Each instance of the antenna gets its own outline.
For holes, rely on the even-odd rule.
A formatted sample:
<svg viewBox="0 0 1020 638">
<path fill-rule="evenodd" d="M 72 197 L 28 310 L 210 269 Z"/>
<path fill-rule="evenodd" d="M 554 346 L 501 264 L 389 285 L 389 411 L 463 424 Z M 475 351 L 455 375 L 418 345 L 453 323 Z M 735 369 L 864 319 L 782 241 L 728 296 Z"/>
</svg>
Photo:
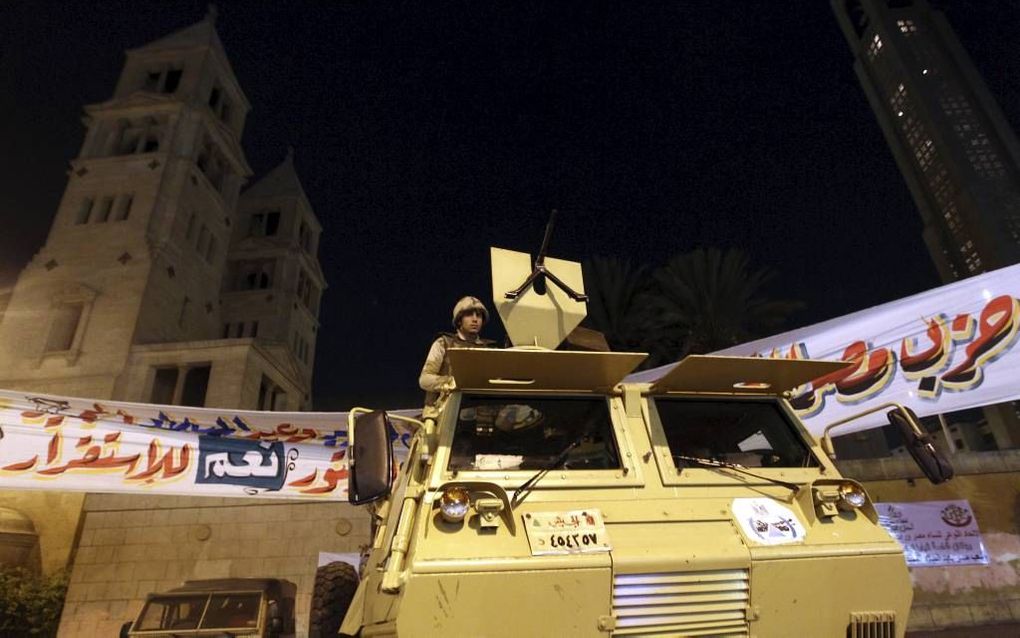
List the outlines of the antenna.
<svg viewBox="0 0 1020 638">
<path fill-rule="evenodd" d="M 547 279 L 559 288 L 575 302 L 587 302 L 588 296 L 575 291 L 561 280 L 553 273 L 545 268 L 545 259 L 558 210 L 552 208 L 541 247 L 536 257 L 532 271 L 521 285 L 515 289 L 504 293 L 504 297 L 509 300 L 516 300 L 530 287 L 534 286 L 535 292 L 540 295 L 546 295 Z"/>
</svg>

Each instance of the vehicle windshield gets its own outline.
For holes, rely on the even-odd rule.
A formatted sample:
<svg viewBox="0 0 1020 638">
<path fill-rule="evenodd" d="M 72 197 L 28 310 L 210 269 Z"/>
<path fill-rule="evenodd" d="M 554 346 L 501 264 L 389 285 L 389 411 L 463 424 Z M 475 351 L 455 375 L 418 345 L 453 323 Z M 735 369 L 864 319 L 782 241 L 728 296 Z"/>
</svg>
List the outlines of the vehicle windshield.
<svg viewBox="0 0 1020 638">
<path fill-rule="evenodd" d="M 449 465 L 451 471 L 533 470 L 547 468 L 571 443 L 578 442 L 568 453 L 561 467 L 565 469 L 614 469 L 620 467 L 618 450 L 613 434 L 608 400 L 603 396 L 583 397 L 477 396 L 465 395 L 461 402 Z"/>
<path fill-rule="evenodd" d="M 165 630 L 224 629 L 249 629 L 258 627 L 260 593 L 238 593 L 236 594 L 186 594 L 156 597 L 148 601 L 134 630 L 139 631 Z"/>
<path fill-rule="evenodd" d="M 675 465 L 679 468 L 698 466 L 696 462 L 681 458 L 706 459 L 749 467 L 817 467 L 818 463 L 778 403 L 773 401 L 698 400 L 675 398 L 657 398 L 655 403 Z"/>
</svg>

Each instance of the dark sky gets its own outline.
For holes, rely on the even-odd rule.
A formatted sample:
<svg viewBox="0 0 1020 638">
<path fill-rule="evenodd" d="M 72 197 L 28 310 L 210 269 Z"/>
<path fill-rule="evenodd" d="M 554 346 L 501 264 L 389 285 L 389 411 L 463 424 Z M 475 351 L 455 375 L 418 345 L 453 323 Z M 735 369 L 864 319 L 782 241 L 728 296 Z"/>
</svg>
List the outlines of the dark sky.
<svg viewBox="0 0 1020 638">
<path fill-rule="evenodd" d="M 434 333 L 448 328 L 451 305 L 464 293 L 490 299 L 488 246 L 536 251 L 551 207 L 561 210 L 550 254 L 576 260 L 600 254 L 653 263 L 699 246 L 740 246 L 759 265 L 779 270 L 774 296 L 804 300 L 809 308 L 789 322 L 791 329 L 937 286 L 938 280 L 921 237 L 921 221 L 852 70 L 851 54 L 827 2 L 711 2 L 220 2 L 217 28 L 240 82 L 252 104 L 243 143 L 257 178 L 275 165 L 292 144 L 302 182 L 324 228 L 319 257 L 329 284 L 322 309 L 314 397 L 318 410 L 370 403 L 414 405 L 420 400 L 415 378 Z M 123 52 L 202 19 L 205 2 L 43 2 L 7 0 L 0 7 L 0 281 L 5 286 L 43 243 L 83 134 L 81 105 L 109 99 L 123 63 Z M 1020 21 L 1020 2 L 976 0 L 949 2 L 948 18 L 1012 124 L 1020 120 L 1020 56 L 1015 45 Z"/>
</svg>

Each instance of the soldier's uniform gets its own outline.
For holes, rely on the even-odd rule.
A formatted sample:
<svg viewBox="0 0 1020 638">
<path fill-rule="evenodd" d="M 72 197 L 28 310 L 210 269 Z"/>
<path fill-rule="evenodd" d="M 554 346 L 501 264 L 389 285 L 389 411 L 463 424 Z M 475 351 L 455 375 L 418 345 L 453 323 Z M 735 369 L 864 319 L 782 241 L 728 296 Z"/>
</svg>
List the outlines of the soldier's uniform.
<svg viewBox="0 0 1020 638">
<path fill-rule="evenodd" d="M 434 407 L 441 391 L 451 389 L 453 385 L 449 362 L 446 356 L 447 350 L 453 348 L 492 348 L 496 342 L 476 336 L 473 341 L 462 338 L 458 331 L 454 333 L 441 333 L 432 344 L 419 377 L 419 385 L 426 393 L 426 407 Z M 464 297 L 455 305 L 453 313 L 453 326 L 459 329 L 459 321 L 464 314 L 473 311 L 481 311 L 484 323 L 488 322 L 488 312 L 483 303 L 475 297 Z"/>
</svg>

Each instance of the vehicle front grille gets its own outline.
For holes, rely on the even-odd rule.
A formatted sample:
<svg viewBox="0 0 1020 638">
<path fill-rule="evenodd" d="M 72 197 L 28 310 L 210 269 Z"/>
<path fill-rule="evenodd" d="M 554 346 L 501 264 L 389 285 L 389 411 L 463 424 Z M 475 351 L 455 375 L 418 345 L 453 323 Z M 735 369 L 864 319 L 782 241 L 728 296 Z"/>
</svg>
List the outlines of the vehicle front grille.
<svg viewBox="0 0 1020 638">
<path fill-rule="evenodd" d="M 889 611 L 878 611 L 874 612 L 852 612 L 846 634 L 847 638 L 895 638 L 896 634 L 895 622 L 896 618 L 895 612 Z"/>
<path fill-rule="evenodd" d="M 614 577 L 613 610 L 615 621 L 614 636 L 674 635 L 691 636 L 747 636 L 749 632 L 746 615 L 749 599 L 749 583 L 747 569 L 696 572 L 677 572 L 618 575 Z"/>
</svg>

